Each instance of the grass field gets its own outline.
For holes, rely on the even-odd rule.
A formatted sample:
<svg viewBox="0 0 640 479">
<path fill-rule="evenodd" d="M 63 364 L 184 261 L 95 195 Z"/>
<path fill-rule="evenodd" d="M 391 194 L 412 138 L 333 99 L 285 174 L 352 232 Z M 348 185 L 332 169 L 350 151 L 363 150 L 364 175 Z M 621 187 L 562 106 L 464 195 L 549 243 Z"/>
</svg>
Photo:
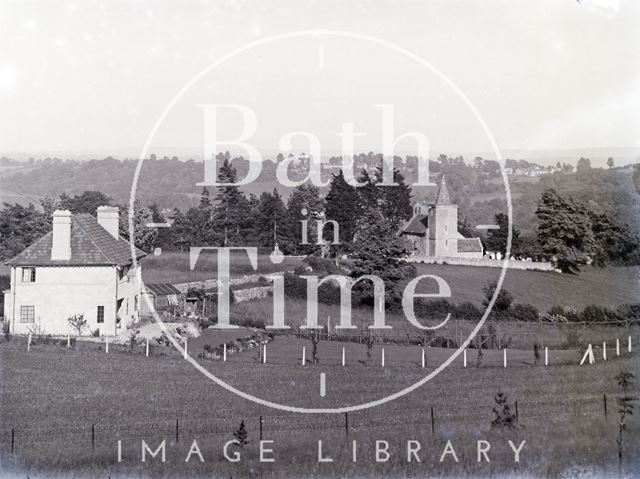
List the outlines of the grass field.
<svg viewBox="0 0 640 479">
<path fill-rule="evenodd" d="M 639 364 L 636 352 L 588 366 L 577 366 L 578 351 L 551 351 L 550 367 L 533 366 L 530 351 L 510 351 L 508 368 L 504 370 L 500 351 L 487 351 L 481 368 L 475 367 L 474 351 L 469 352 L 469 368 L 463 368 L 461 358 L 425 386 L 399 399 L 376 408 L 350 413 L 348 443 L 343 415 L 306 415 L 288 413 L 260 406 L 229 393 L 202 376 L 175 352 L 154 350 L 154 356 L 146 359 L 142 352 L 105 354 L 99 345 L 89 345 L 72 352 L 56 346 L 35 346 L 29 354 L 17 340 L 0 345 L 1 370 L 0 448 L 4 473 L 19 470 L 38 478 L 38 471 L 63 477 L 228 477 L 358 477 L 465 476 L 494 477 L 557 477 L 567 468 L 589 464 L 613 473 L 617 471 L 615 398 L 618 389 L 613 378 L 620 370 L 636 371 Z M 308 407 L 332 407 L 380 398 L 414 382 L 446 358 L 450 350 L 429 349 L 427 370 L 420 368 L 418 347 L 385 346 L 385 367 L 380 367 L 380 345 L 374 348 L 371 364 L 367 364 L 364 345 L 320 342 L 320 364 L 300 365 L 301 346 L 310 351 L 310 341 L 278 337 L 267 345 L 268 364 L 257 362 L 257 349 L 231 355 L 228 361 L 201 361 L 205 367 L 230 384 L 270 400 Z M 513 431 L 499 432 L 490 428 L 494 394 L 505 391 L 511 403 L 518 401 L 520 427 Z M 239 464 L 227 463 L 222 457 L 222 444 L 231 438 L 241 420 L 245 419 L 250 441 Z M 640 464 L 631 452 L 640 448 L 640 430 L 635 416 L 630 420 L 626 445 L 626 471 L 636 470 Z M 140 463 L 140 439 L 154 446 L 166 438 L 168 462 Z M 263 438 L 272 440 L 276 464 L 258 463 L 259 417 L 263 418 Z M 372 458 L 374 440 L 389 440 L 392 456 L 388 463 L 375 463 Z M 422 463 L 406 463 L 405 443 L 414 439 L 422 442 Z M 475 463 L 477 439 L 492 441 L 491 463 Z M 527 441 L 519 464 L 515 464 L 505 440 Z M 197 439 L 206 463 L 183 461 L 193 440 Z M 452 441 L 461 462 L 438 460 L 447 440 Z M 317 439 L 322 439 L 334 463 L 317 463 Z M 327 374 L 327 396 L 319 396 L 319 373 Z M 351 440 L 359 442 L 359 460 L 354 464 L 350 457 Z M 123 440 L 123 463 L 116 463 L 116 440 Z M 347 367 L 340 366 L 341 347 L 347 347 Z M 10 454 L 10 430 L 16 430 L 14 454 Z M 609 396 L 609 414 L 604 416 L 603 393 Z M 95 448 L 91 447 L 91 424 L 95 424 Z M 430 407 L 434 409 L 434 433 L 431 429 Z M 179 439 L 175 437 L 176 419 L 179 423 Z"/>
<path fill-rule="evenodd" d="M 581 309 L 588 304 L 596 304 L 614 307 L 621 304 L 637 302 L 640 297 L 640 267 L 611 267 L 602 269 L 587 267 L 580 275 L 571 275 L 549 272 L 509 270 L 506 275 L 503 287 L 513 294 L 515 302 L 532 304 L 542 311 L 554 305 L 571 306 Z M 142 260 L 143 280 L 150 283 L 198 281 L 217 277 L 217 263 L 215 254 L 202 254 L 194 270 L 189 270 L 189 253 L 166 252 L 159 256 L 151 255 Z M 483 288 L 490 283 L 497 280 L 500 274 L 500 268 L 475 267 L 431 264 L 417 264 L 418 274 L 435 274 L 446 280 L 452 289 L 452 301 L 458 303 L 469 301 L 481 306 L 483 298 Z M 244 252 L 232 256 L 231 267 L 231 274 L 235 276 L 258 273 L 262 274 L 292 270 L 303 261 L 299 258 L 286 258 L 282 264 L 273 264 L 266 255 L 259 255 L 258 271 L 253 270 Z"/>
</svg>

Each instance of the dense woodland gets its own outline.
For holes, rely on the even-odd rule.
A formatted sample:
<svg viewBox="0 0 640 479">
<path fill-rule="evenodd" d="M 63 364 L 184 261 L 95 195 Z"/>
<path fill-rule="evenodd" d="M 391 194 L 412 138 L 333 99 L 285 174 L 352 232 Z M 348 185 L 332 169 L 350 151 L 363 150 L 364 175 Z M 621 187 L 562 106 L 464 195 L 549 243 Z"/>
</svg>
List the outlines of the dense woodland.
<svg viewBox="0 0 640 479">
<path fill-rule="evenodd" d="M 284 254 L 327 254 L 333 256 L 346 254 L 355 258 L 401 257 L 408 247 L 395 233 L 411 215 L 413 201 L 433 201 L 436 188 L 423 188 L 414 192 L 410 186 L 416 176 L 416 158 L 398 159 L 394 177 L 397 187 L 378 187 L 381 177 L 380 156 L 371 153 L 355 158 L 362 187 L 355 188 L 347 183 L 341 169 L 336 168 L 327 174 L 331 184 L 322 190 L 309 183 L 287 191 L 286 199 L 276 187 L 256 195 L 238 187 L 200 188 L 195 205 L 181 208 L 174 205 L 167 211 L 168 199 L 183 187 L 185 192 L 202 179 L 202 163 L 181 162 L 176 159 L 155 159 L 145 163 L 139 183 L 134 215 L 136 245 L 148 251 L 156 247 L 171 250 L 185 250 L 192 246 L 257 246 L 272 251 L 276 242 Z M 565 271 L 578 272 L 582 265 L 636 264 L 640 262 L 637 231 L 638 195 L 634 183 L 639 177 L 638 168 L 615 169 L 612 161 L 608 170 L 591 168 L 589 160 L 581 157 L 575 171 L 571 165 L 557 164 L 552 173 L 534 178 L 514 178 L 511 182 L 514 216 L 512 253 L 517 256 L 553 260 Z M 27 179 L 33 183 L 31 193 L 41 191 L 43 178 L 48 178 L 49 188 L 62 188 L 70 182 L 97 188 L 73 194 L 74 188 L 60 194 L 41 197 L 40 206 L 8 205 L 0 212 L 0 258 L 9 259 L 51 228 L 50 214 L 56 207 L 93 214 L 99 205 L 114 204 L 122 206 L 121 232 L 128 237 L 128 193 L 121 190 L 130 184 L 136 163 L 112 159 L 84 162 L 53 160 L 34 161 L 29 172 L 15 173 L 1 180 L 21 192 Z M 459 230 L 467 236 L 478 236 L 474 224 L 497 223 L 501 228 L 481 235 L 486 250 L 505 252 L 508 226 L 505 195 L 499 166 L 496 162 L 477 158 L 469 165 L 462 157 L 450 158 L 442 155 L 429 166 L 433 175 L 445 174 L 453 201 L 460 205 Z M 246 161 L 219 154 L 219 181 L 233 183 L 246 172 Z M 339 225 L 340 245 L 317 246 L 316 220 L 335 220 Z M 259 185 L 272 185 L 277 163 L 269 162 L 263 171 Z M 169 218 L 174 222 L 172 228 L 155 230 L 144 227 L 148 221 L 163 222 Z M 538 167 L 523 160 L 509 160 L 506 165 L 512 169 Z M 148 201 L 146 194 L 150 184 L 156 194 L 166 193 L 161 202 Z M 300 160 L 291 171 L 291 177 L 304 176 L 306 165 Z M 308 245 L 302 244 L 302 220 L 308 220 Z M 332 224 L 324 229 L 324 238 L 328 244 L 333 238 Z M 383 265 L 391 270 L 398 266 L 394 263 Z"/>
</svg>

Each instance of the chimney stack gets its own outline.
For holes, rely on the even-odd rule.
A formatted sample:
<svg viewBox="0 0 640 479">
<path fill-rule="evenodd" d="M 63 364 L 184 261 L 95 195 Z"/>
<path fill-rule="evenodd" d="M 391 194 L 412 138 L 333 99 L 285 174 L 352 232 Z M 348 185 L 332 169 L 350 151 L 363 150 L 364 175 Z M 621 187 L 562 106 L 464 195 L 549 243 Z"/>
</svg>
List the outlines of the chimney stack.
<svg viewBox="0 0 640 479">
<path fill-rule="evenodd" d="M 70 243 L 71 237 L 71 212 L 67 210 L 56 210 L 53 214 L 52 246 L 51 253 L 51 260 L 71 260 L 71 247 Z"/>
<path fill-rule="evenodd" d="M 97 208 L 97 220 L 99 224 L 113 236 L 116 240 L 119 239 L 119 208 L 110 206 L 101 206 Z"/>
</svg>

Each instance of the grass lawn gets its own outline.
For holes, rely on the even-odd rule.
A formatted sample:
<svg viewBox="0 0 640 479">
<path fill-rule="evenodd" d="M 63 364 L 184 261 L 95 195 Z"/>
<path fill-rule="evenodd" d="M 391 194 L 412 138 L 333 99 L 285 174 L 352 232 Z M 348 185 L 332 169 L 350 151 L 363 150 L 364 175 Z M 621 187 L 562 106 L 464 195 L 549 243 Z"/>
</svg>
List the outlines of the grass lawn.
<svg viewBox="0 0 640 479">
<path fill-rule="evenodd" d="M 214 251 L 202 251 L 194 269 L 190 270 L 189 252 L 163 252 L 160 256 L 149 255 L 141 261 L 143 280 L 148 283 L 177 283 L 199 281 L 217 278 L 217 257 Z M 237 276 L 257 274 L 265 274 L 292 270 L 301 263 L 301 258 L 285 258 L 281 264 L 274 264 L 267 255 L 258 255 L 258 269 L 254 270 L 246 254 L 247 253 L 232 253 L 230 264 L 230 272 L 232 276 Z"/>
<path fill-rule="evenodd" d="M 406 396 L 376 408 L 350 413 L 348 443 L 343 415 L 302 415 L 266 408 L 240 398 L 209 381 L 175 353 L 145 358 L 142 352 L 106 354 L 96 348 L 68 351 L 58 346 L 36 346 L 29 353 L 16 341 L 0 344 L 0 444 L 2 472 L 26 471 L 36 478 L 39 470 L 58 477 L 134 476 L 151 477 L 354 477 L 463 476 L 556 477 L 568 467 L 587 464 L 617 472 L 615 399 L 618 389 L 613 378 L 620 370 L 638 370 L 637 352 L 587 366 L 577 366 L 577 351 L 551 351 L 551 367 L 533 366 L 530 351 L 510 351 L 508 369 L 502 367 L 500 351 L 487 351 L 481 368 L 475 367 L 475 355 L 470 351 L 468 368 L 463 368 L 461 358 L 430 382 Z M 380 346 L 374 346 L 371 364 L 367 364 L 364 345 L 320 342 L 320 364 L 299 364 L 302 345 L 310 355 L 311 341 L 278 337 L 267 346 L 268 364 L 258 363 L 255 349 L 231 355 L 228 362 L 204 360 L 200 363 L 230 384 L 270 400 L 305 406 L 333 407 L 382 397 L 418 380 L 426 373 L 420 366 L 418 347 L 385 346 L 386 367 L 380 367 Z M 493 397 L 499 391 L 506 393 L 510 403 L 518 401 L 520 428 L 503 432 L 491 429 Z M 243 461 L 233 465 L 222 458 L 222 448 L 243 419 L 246 423 L 250 444 L 242 451 Z M 640 466 L 632 452 L 640 447 L 640 429 L 635 415 L 630 420 L 625 445 L 627 470 Z M 156 447 L 163 438 L 167 441 L 167 462 L 140 463 L 140 439 Z M 259 417 L 263 418 L 263 438 L 272 440 L 276 464 L 258 463 Z M 373 441 L 389 440 L 392 456 L 388 463 L 373 462 Z M 406 463 L 405 442 L 415 439 L 422 443 L 422 463 Z M 475 462 L 477 439 L 492 441 L 491 464 Z M 447 440 L 452 440 L 460 461 L 437 462 Z M 515 464 L 506 440 L 527 441 L 519 464 Z M 193 440 L 197 439 L 205 461 L 183 462 Z M 450 351 L 430 349 L 427 372 L 443 360 Z M 334 456 L 334 463 L 317 463 L 317 440 L 322 438 L 326 453 Z M 327 374 L 327 396 L 319 396 L 319 373 Z M 359 460 L 353 464 L 350 454 L 352 439 L 360 445 Z M 123 441 L 123 463 L 116 463 L 116 440 Z M 15 428 L 15 454 L 10 454 L 10 427 Z M 348 366 L 340 366 L 341 347 L 346 346 Z M 603 393 L 609 397 L 609 414 L 604 416 Z M 95 424 L 95 447 L 91 448 L 91 424 Z M 434 408 L 434 433 L 431 429 L 430 407 Z M 179 423 L 179 439 L 175 437 L 176 419 Z"/>
</svg>

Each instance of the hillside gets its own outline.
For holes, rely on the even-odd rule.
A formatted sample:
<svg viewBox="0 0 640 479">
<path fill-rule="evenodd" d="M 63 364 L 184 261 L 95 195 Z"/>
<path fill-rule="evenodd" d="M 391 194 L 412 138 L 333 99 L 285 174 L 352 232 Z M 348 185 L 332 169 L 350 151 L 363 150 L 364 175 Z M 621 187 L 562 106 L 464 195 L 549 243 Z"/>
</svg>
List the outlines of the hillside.
<svg viewBox="0 0 640 479">
<path fill-rule="evenodd" d="M 606 169 L 595 168 L 579 174 L 550 174 L 542 176 L 510 176 L 510 185 L 514 210 L 514 222 L 524 235 L 533 235 L 537 227 L 535 211 L 540 193 L 547 188 L 554 188 L 562 194 L 569 194 L 582 201 L 589 202 L 593 208 L 613 213 L 622 221 L 630 224 L 636 233 L 640 233 L 640 197 L 633 185 L 633 167 Z M 34 167 L 15 171 L 5 171 L 0 177 L 0 199 L 7 202 L 25 201 L 46 196 L 57 196 L 64 192 L 73 195 L 88 190 L 99 190 L 113 198 L 116 203 L 128 202 L 137 161 L 107 158 L 103 160 L 77 161 L 45 160 L 37 162 Z M 194 160 L 182 161 L 174 157 L 145 161 L 137 187 L 137 195 L 146 204 L 156 203 L 162 208 L 179 208 L 183 210 L 198 204 L 202 188 L 196 185 L 204 180 L 203 164 Z M 472 225 L 491 223 L 496 212 L 506 211 L 505 188 L 497 171 L 487 171 L 452 162 L 446 168 L 447 179 L 453 199 L 460 205 L 460 213 Z M 274 176 L 275 163 L 270 161 L 263 164 L 263 172 L 258 180 L 242 188 L 247 193 L 259 194 L 277 187 L 282 196 L 287 197 L 290 190 L 279 185 Z M 414 199 L 430 201 L 435 193 L 435 188 L 414 189 Z M 247 162 L 241 159 L 234 159 L 233 163 L 239 171 L 240 178 L 246 170 Z M 409 165 L 404 171 L 406 177 L 411 179 L 416 173 Z M 441 165 L 432 161 L 432 173 L 437 175 Z M 215 196 L 215 189 L 210 187 L 210 195 Z"/>
</svg>

